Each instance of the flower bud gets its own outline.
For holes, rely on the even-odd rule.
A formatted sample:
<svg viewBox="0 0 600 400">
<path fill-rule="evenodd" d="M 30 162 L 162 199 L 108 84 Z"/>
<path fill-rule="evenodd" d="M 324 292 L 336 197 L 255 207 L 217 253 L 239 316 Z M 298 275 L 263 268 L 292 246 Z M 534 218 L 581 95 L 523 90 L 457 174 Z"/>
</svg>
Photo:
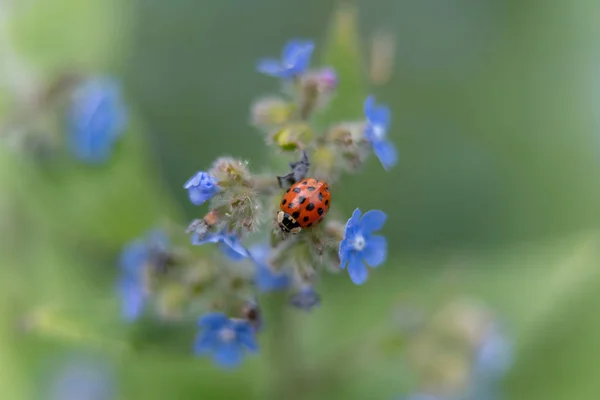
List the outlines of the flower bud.
<svg viewBox="0 0 600 400">
<path fill-rule="evenodd" d="M 294 151 L 300 148 L 305 148 L 313 139 L 315 135 L 310 125 L 303 123 L 296 123 L 294 124 L 290 124 L 276 132 L 273 137 L 273 142 L 281 149 L 285 151 Z"/>
<path fill-rule="evenodd" d="M 251 109 L 252 123 L 254 125 L 261 128 L 267 128 L 279 126 L 289 121 L 295 111 L 294 105 L 277 97 L 267 97 L 255 101 Z"/>
</svg>

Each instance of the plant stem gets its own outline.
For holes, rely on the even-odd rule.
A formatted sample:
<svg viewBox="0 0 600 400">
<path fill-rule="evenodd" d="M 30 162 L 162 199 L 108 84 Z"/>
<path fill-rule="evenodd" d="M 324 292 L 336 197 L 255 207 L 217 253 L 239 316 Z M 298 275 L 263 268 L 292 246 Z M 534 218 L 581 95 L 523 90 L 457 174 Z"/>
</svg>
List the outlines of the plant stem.
<svg viewBox="0 0 600 400">
<path fill-rule="evenodd" d="M 290 400 L 299 399 L 303 397 L 297 384 L 299 380 L 301 369 L 299 345 L 295 338 L 295 331 L 294 322 L 290 314 L 289 306 L 282 295 L 275 295 L 268 304 L 269 307 L 268 312 L 269 319 L 267 323 L 270 335 L 267 357 L 269 361 L 269 386 L 267 399 L 278 400 Z"/>
</svg>

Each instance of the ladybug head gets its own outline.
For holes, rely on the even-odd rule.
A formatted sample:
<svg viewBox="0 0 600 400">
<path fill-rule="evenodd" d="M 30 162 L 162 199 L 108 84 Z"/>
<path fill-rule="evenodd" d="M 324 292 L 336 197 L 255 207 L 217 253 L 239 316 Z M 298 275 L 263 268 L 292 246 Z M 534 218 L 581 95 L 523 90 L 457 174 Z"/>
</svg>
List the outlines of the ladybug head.
<svg viewBox="0 0 600 400">
<path fill-rule="evenodd" d="M 277 221 L 281 230 L 284 232 L 295 234 L 299 233 L 302 229 L 297 221 L 289 214 L 283 211 L 279 211 L 277 215 Z"/>
</svg>

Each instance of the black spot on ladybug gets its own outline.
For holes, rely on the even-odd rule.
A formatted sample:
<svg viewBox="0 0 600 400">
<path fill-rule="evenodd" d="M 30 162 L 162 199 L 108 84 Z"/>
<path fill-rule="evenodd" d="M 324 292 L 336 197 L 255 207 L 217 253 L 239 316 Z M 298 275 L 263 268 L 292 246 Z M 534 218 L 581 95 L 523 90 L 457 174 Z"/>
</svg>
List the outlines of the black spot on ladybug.
<svg viewBox="0 0 600 400">
<path fill-rule="evenodd" d="M 323 196 L 321 192 L 319 192 L 318 195 L 319 201 L 322 201 L 323 200 Z"/>
<path fill-rule="evenodd" d="M 312 222 L 308 224 L 307 227 L 310 227 L 314 224 Z"/>
<path fill-rule="evenodd" d="M 303 219 L 304 222 L 308 222 L 309 218 L 308 216 L 305 216 Z"/>
<path fill-rule="evenodd" d="M 327 188 L 326 186 L 325 191 L 329 192 L 330 191 L 328 186 Z"/>
<path fill-rule="evenodd" d="M 287 188 L 286 193 L 289 193 L 290 191 L 290 189 L 288 189 Z"/>
<path fill-rule="evenodd" d="M 309 182 L 305 181 L 301 183 L 304 185 L 307 185 L 308 183 Z"/>
<path fill-rule="evenodd" d="M 319 215 L 322 215 L 324 211 L 323 208 L 318 208 L 317 212 L 318 212 Z"/>
<path fill-rule="evenodd" d="M 316 189 L 314 186 L 309 186 L 307 189 L 312 192 L 313 191 Z"/>
<path fill-rule="evenodd" d="M 293 202 L 291 202 L 288 204 L 288 208 L 293 208 L 294 207 Z"/>
<path fill-rule="evenodd" d="M 298 199 L 300 204 L 302 204 L 306 201 L 306 197 L 302 196 L 298 196 L 300 197 Z"/>
<path fill-rule="evenodd" d="M 298 219 L 300 215 L 301 214 L 297 211 L 296 211 L 292 213 L 292 217 L 295 219 Z"/>
<path fill-rule="evenodd" d="M 312 211 L 314 208 L 315 207 L 313 203 L 309 203 L 306 207 L 306 208 L 308 211 Z"/>
<path fill-rule="evenodd" d="M 301 189 L 297 187 L 293 189 L 293 192 L 298 193 L 300 193 Z"/>
<path fill-rule="evenodd" d="M 287 201 L 287 199 L 283 199 L 281 203 L 281 205 L 285 205 Z"/>
<path fill-rule="evenodd" d="M 329 200 L 325 200 L 325 204 L 324 202 L 325 205 L 329 205 Z"/>
</svg>

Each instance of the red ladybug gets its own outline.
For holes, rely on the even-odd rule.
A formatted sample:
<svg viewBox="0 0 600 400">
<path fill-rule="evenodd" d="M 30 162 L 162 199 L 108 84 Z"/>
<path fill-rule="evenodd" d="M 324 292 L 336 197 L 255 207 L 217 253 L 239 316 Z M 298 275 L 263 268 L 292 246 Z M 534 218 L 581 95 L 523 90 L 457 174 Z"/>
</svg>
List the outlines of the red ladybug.
<svg viewBox="0 0 600 400">
<path fill-rule="evenodd" d="M 309 228 L 318 224 L 325 216 L 329 209 L 331 196 L 327 182 L 317 180 L 313 178 L 307 178 L 296 183 L 287 190 L 280 204 L 280 210 L 277 215 L 277 221 L 282 231 L 297 234 L 304 228 Z"/>
</svg>

